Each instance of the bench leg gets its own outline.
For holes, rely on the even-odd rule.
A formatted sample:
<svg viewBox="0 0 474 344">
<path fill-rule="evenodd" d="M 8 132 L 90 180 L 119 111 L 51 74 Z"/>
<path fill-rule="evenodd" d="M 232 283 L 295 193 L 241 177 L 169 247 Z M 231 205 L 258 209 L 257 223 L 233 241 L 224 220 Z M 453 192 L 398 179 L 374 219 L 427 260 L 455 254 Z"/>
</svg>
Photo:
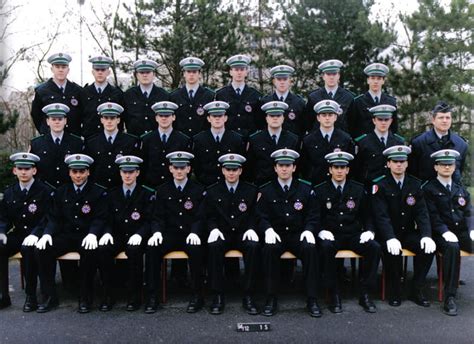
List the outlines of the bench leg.
<svg viewBox="0 0 474 344">
<path fill-rule="evenodd" d="M 163 258 L 162 265 L 162 302 L 165 303 L 167 302 L 166 288 L 167 282 L 167 260 Z"/>
<path fill-rule="evenodd" d="M 443 298 L 444 277 L 443 274 L 443 263 L 442 256 L 438 255 L 436 255 L 437 268 L 438 276 L 438 298 L 439 302 L 442 302 Z"/>
</svg>

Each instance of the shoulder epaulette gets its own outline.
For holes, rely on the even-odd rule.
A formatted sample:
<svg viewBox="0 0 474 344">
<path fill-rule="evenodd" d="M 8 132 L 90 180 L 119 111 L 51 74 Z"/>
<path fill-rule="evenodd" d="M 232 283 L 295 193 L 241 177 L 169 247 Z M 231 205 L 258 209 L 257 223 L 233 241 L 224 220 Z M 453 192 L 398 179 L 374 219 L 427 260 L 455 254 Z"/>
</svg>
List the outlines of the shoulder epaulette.
<svg viewBox="0 0 474 344">
<path fill-rule="evenodd" d="M 54 190 L 56 190 L 56 187 L 49 183 L 50 182 L 44 181 L 42 182 Z"/>
<path fill-rule="evenodd" d="M 378 182 L 386 177 L 387 176 L 384 175 L 380 176 L 372 180 L 373 183 L 377 183 Z"/>
<path fill-rule="evenodd" d="M 72 133 L 70 133 L 70 135 L 81 140 L 83 140 L 83 138 L 82 137 Z"/>
<path fill-rule="evenodd" d="M 271 181 L 267 182 L 259 186 L 259 189 L 261 189 L 265 187 L 271 183 Z"/>
<path fill-rule="evenodd" d="M 298 181 L 302 183 L 307 185 L 312 186 L 311 182 L 308 181 L 303 179 L 298 178 Z"/>
<path fill-rule="evenodd" d="M 216 93 L 220 92 L 225 89 L 228 85 L 225 85 L 215 90 L 215 94 Z"/>
<path fill-rule="evenodd" d="M 314 188 L 317 188 L 322 186 L 328 183 L 326 182 L 328 181 L 324 181 L 314 186 Z"/>
<path fill-rule="evenodd" d="M 232 130 L 229 130 L 232 132 L 240 136 L 241 137 L 242 137 L 244 136 L 240 133 L 236 131 Z"/>
<path fill-rule="evenodd" d="M 36 90 L 37 89 L 44 86 L 47 82 L 48 81 L 40 83 L 36 85 L 35 85 L 34 89 Z"/>
<path fill-rule="evenodd" d="M 415 181 L 422 182 L 422 180 L 417 177 L 410 174 L 407 174 L 408 177 L 415 180 Z"/>
<path fill-rule="evenodd" d="M 211 184 L 206 188 L 209 189 L 210 189 L 218 185 L 219 183 L 220 182 L 216 182 L 212 184 Z"/>
<path fill-rule="evenodd" d="M 125 132 L 122 133 L 124 134 L 131 137 L 135 139 L 139 139 L 139 136 L 135 135 Z"/>
<path fill-rule="evenodd" d="M 100 184 L 96 183 L 93 184 L 105 190 L 107 190 L 107 187 L 104 186 Z"/>
<path fill-rule="evenodd" d="M 44 137 L 44 134 L 42 134 L 40 135 L 35 137 L 30 140 L 33 141 L 39 138 Z"/>
<path fill-rule="evenodd" d="M 249 138 L 254 136 L 260 133 L 261 132 L 263 132 L 261 130 L 257 130 L 257 131 L 249 136 Z"/>
<path fill-rule="evenodd" d="M 150 187 L 145 185 L 141 185 L 142 187 L 143 188 L 149 191 L 153 192 L 157 191 L 156 190 Z"/>
<path fill-rule="evenodd" d="M 362 135 L 354 139 L 355 142 L 359 142 L 360 141 L 368 135 L 366 134 L 362 134 Z"/>
<path fill-rule="evenodd" d="M 406 142 L 406 141 L 405 137 L 402 136 L 396 133 L 394 133 L 394 136 L 400 139 L 404 142 Z"/>
<path fill-rule="evenodd" d="M 83 87 L 84 88 L 88 87 L 89 85 L 89 83 L 85 83 Z"/>
<path fill-rule="evenodd" d="M 185 138 L 189 139 L 190 137 L 186 134 L 181 131 L 177 130 L 176 132 L 178 133 Z"/>
<path fill-rule="evenodd" d="M 252 183 L 247 181 L 244 181 L 241 183 L 249 186 L 254 187 L 256 188 L 257 186 L 256 185 Z"/>
<path fill-rule="evenodd" d="M 205 89 L 213 93 L 215 93 L 215 91 L 208 87 L 202 87 Z"/>
<path fill-rule="evenodd" d="M 460 135 L 458 135 L 459 137 L 467 143 L 469 143 L 469 140 Z"/>
<path fill-rule="evenodd" d="M 364 184 L 355 180 L 352 180 L 351 178 L 351 182 L 356 185 L 358 185 L 364 187 Z"/>
<path fill-rule="evenodd" d="M 426 184 L 428 184 L 429 183 L 429 180 L 425 181 L 421 186 L 422 189 Z"/>
<path fill-rule="evenodd" d="M 349 94 L 351 94 L 354 98 L 357 97 L 356 94 L 349 90 L 344 88 Z"/>
<path fill-rule="evenodd" d="M 354 100 L 364 96 L 364 94 L 360 94 L 360 95 L 354 97 Z"/>
<path fill-rule="evenodd" d="M 147 136 L 151 134 L 153 131 L 152 131 L 145 133 L 140 136 L 140 139 L 142 139 Z"/>
</svg>

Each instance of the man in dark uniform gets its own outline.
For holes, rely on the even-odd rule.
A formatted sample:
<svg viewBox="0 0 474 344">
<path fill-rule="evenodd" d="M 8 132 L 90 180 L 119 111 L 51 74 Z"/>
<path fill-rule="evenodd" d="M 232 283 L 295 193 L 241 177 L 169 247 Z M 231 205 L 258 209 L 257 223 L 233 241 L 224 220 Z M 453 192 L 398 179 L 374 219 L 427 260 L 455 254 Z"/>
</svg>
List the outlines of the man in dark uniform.
<svg viewBox="0 0 474 344">
<path fill-rule="evenodd" d="M 328 170 L 329 166 L 325 157 L 329 153 L 336 151 L 344 151 L 354 155 L 354 143 L 351 137 L 341 129 L 335 128 L 334 126 L 338 117 L 342 110 L 337 102 L 330 100 L 323 100 L 314 105 L 314 111 L 317 115 L 317 119 L 320 126 L 304 137 L 302 142 L 301 159 L 301 172 L 304 178 L 312 183 L 312 185 L 317 185 L 329 178 Z"/>
<path fill-rule="evenodd" d="M 158 129 L 146 134 L 141 137 L 142 141 L 141 155 L 144 160 L 142 177 L 145 184 L 155 188 L 159 185 L 172 179 L 172 175 L 169 172 L 167 154 L 174 151 L 191 151 L 191 138 L 179 131 L 173 128 L 173 123 L 176 119 L 175 112 L 178 108 L 177 104 L 165 101 L 154 104 L 152 108 L 156 114 L 155 118 L 158 123 Z"/>
<path fill-rule="evenodd" d="M 246 79 L 249 72 L 249 65 L 251 61 L 250 57 L 243 55 L 236 55 L 227 59 L 226 63 L 230 68 L 231 83 L 217 90 L 216 95 L 216 100 L 227 102 L 230 106 L 227 112 L 228 118 L 227 129 L 234 130 L 241 134 L 246 141 L 249 135 L 255 132 L 262 124 L 262 114 L 260 108 L 260 103 L 261 93 L 246 83 Z"/>
<path fill-rule="evenodd" d="M 110 65 L 114 62 L 111 58 L 104 56 L 98 56 L 88 59 L 92 64 L 92 74 L 94 78 L 94 82 L 89 85 L 85 85 L 83 89 L 82 99 L 83 101 L 83 119 L 82 136 L 87 139 L 89 137 L 95 134 L 103 131 L 103 127 L 97 115 L 97 107 L 106 102 L 117 103 L 121 105 L 123 104 L 123 93 L 120 88 L 112 85 L 107 81 L 107 78 L 110 74 Z M 120 130 L 123 130 L 123 123 L 120 123 Z"/>
<path fill-rule="evenodd" d="M 369 111 L 373 116 L 372 120 L 375 126 L 374 130 L 366 134 L 361 135 L 354 140 L 356 144 L 356 150 L 357 154 L 354 167 L 356 179 L 370 187 L 373 179 L 389 173 L 386 164 L 386 158 L 383 154 L 384 149 L 397 145 L 401 145 L 405 144 L 405 139 L 401 136 L 397 134 L 393 134 L 390 129 L 393 120 L 392 116 L 396 109 L 390 105 L 380 105 L 370 108 Z"/>
<path fill-rule="evenodd" d="M 34 251 L 34 246 L 42 232 L 46 221 L 46 214 L 51 202 L 52 189 L 41 181 L 35 179 L 36 169 L 36 163 L 40 160 L 39 156 L 30 153 L 20 152 L 10 156 L 10 160 L 14 162 L 13 174 L 17 177 L 18 182 L 6 188 L 0 203 L 0 309 L 10 306 L 8 258 L 20 251 L 22 255 L 22 262 L 24 271 L 26 299 L 23 308 L 24 313 L 36 310 L 37 304 L 36 292 L 38 273 L 38 269 Z"/>
<path fill-rule="evenodd" d="M 230 105 L 222 101 L 215 101 L 205 105 L 204 109 L 207 113 L 207 118 L 211 125 L 211 128 L 200 133 L 194 136 L 193 141 L 193 153 L 195 157 L 193 165 L 195 174 L 199 182 L 207 186 L 219 181 L 222 177 L 221 168 L 218 159 L 222 154 L 231 153 L 244 154 L 245 148 L 242 136 L 236 132 L 228 129 L 226 124 L 228 119 L 227 112 Z"/>
<path fill-rule="evenodd" d="M 42 109 L 46 116 L 46 123 L 49 128 L 48 132 L 32 139 L 30 143 L 30 152 L 39 156 L 40 160 L 37 164 L 38 174 L 38 178 L 56 188 L 69 181 L 70 181 L 67 165 L 64 163 L 64 159 L 71 154 L 83 152 L 84 144 L 82 138 L 76 135 L 64 131 L 68 120 L 69 107 L 61 103 L 54 103 L 46 106 Z"/>
<path fill-rule="evenodd" d="M 42 110 L 47 105 L 54 103 L 61 103 L 69 107 L 70 111 L 65 129 L 68 132 L 80 136 L 82 132 L 83 114 L 83 106 L 81 96 L 82 88 L 75 83 L 68 80 L 67 76 L 69 72 L 69 64 L 72 59 L 68 54 L 62 53 L 58 53 L 50 56 L 47 61 L 51 64 L 51 69 L 53 74 L 52 78 L 36 87 L 35 91 L 35 95 L 32 103 L 31 114 L 36 129 L 42 134 L 48 133 L 48 127 L 46 123 L 46 118 Z"/>
<path fill-rule="evenodd" d="M 194 313 L 200 310 L 203 305 L 202 287 L 203 283 L 203 275 L 204 243 L 202 243 L 204 201 L 205 187 L 187 178 L 190 171 L 190 161 L 193 157 L 192 153 L 176 151 L 166 155 L 170 162 L 169 170 L 173 176 L 172 180 L 160 186 L 157 190 L 157 198 L 151 228 L 153 234 L 149 240 L 146 252 L 146 266 L 148 297 L 145 313 L 156 313 L 158 306 L 158 294 L 160 287 L 162 258 L 166 253 L 177 250 L 185 251 L 188 255 L 191 275 L 192 292 L 193 294 L 187 308 L 187 313 Z"/>
<path fill-rule="evenodd" d="M 283 114 L 288 108 L 288 104 L 278 101 L 272 101 L 262 105 L 262 110 L 266 113 L 267 129 L 258 132 L 250 136 L 248 146 L 248 160 L 247 179 L 257 185 L 261 185 L 275 178 L 274 165 L 273 160 L 270 155 L 277 149 L 286 148 L 294 150 L 299 150 L 300 146 L 298 136 L 289 131 L 282 129 L 282 125 L 284 120 Z"/>
<path fill-rule="evenodd" d="M 214 100 L 214 92 L 200 85 L 201 69 L 205 62 L 200 59 L 195 57 L 189 57 L 182 59 L 179 63 L 183 71 L 185 85 L 177 89 L 170 94 L 170 100 L 178 105 L 176 112 L 176 121 L 175 128 L 181 131 L 188 136 L 192 137 L 202 131 L 209 128 L 209 124 L 206 119 L 204 105 Z"/>
<path fill-rule="evenodd" d="M 432 120 L 433 128 L 430 130 L 414 137 L 411 142 L 413 152 L 410 157 L 409 172 L 424 181 L 435 178 L 437 174 L 433 168 L 434 162 L 430 157 L 431 154 L 439 150 L 446 149 L 452 149 L 457 151 L 461 154 L 456 159 L 456 168 L 452 177 L 455 182 L 460 183 L 467 155 L 468 145 L 465 139 L 455 133 L 451 129 L 452 122 L 451 107 L 446 103 L 440 100 L 432 111 Z"/>
<path fill-rule="evenodd" d="M 114 302 L 113 283 L 114 257 L 124 250 L 127 257 L 126 265 L 127 311 L 134 311 L 140 308 L 143 282 L 143 257 L 149 235 L 155 196 L 154 190 L 136 182 L 140 172 L 139 167 L 143 160 L 137 156 L 126 155 L 116 159 L 115 163 L 119 166 L 122 185 L 112 189 L 108 195 L 108 211 L 110 215 L 108 224 L 103 235 L 99 241 L 99 266 L 103 283 L 103 300 L 99 310 L 104 311 L 111 310 Z"/>
<path fill-rule="evenodd" d="M 403 247 L 417 254 L 414 258 L 414 274 L 410 297 L 418 305 L 428 308 L 430 304 L 423 294 L 426 277 L 431 265 L 436 245 L 431 238 L 431 226 L 427 207 L 421 186 L 421 181 L 411 176 L 406 174 L 408 154 L 412 151 L 409 147 L 400 145 L 387 148 L 383 153 L 387 158 L 387 163 L 390 173 L 375 180 L 372 189 L 371 203 L 377 239 L 384 249 L 384 265 L 390 306 L 401 306 L 401 280 L 402 262 L 401 251 Z"/>
<path fill-rule="evenodd" d="M 91 308 L 93 293 L 93 285 L 95 273 L 97 266 L 98 243 L 97 236 L 101 235 L 106 224 L 107 212 L 106 192 L 104 188 L 88 181 L 89 169 L 94 160 L 90 157 L 82 154 L 74 154 L 65 159 L 70 171 L 71 182 L 63 185 L 57 189 L 53 198 L 53 204 L 48 214 L 48 221 L 42 236 L 36 243 L 39 266 L 39 273 L 43 298 L 43 303 L 38 306 L 37 312 L 42 314 L 59 305 L 55 283 L 56 265 L 56 258 L 66 253 L 74 251 L 80 253 L 80 265 L 79 269 L 80 283 L 79 313 L 88 313 Z"/>
<path fill-rule="evenodd" d="M 349 249 L 364 257 L 360 275 L 360 294 L 359 303 L 367 313 L 376 313 L 376 307 L 369 296 L 369 291 L 374 289 L 377 279 L 377 272 L 381 251 L 380 244 L 374 240 L 374 230 L 370 220 L 369 201 L 363 185 L 357 182 L 346 179 L 349 172 L 349 162 L 355 157 L 351 154 L 341 151 L 327 154 L 325 157 L 328 161 L 331 180 L 323 182 L 315 188 L 318 215 L 318 243 L 323 259 L 324 272 L 323 277 L 330 294 L 331 302 L 328 310 L 334 313 L 342 313 L 340 294 L 340 288 L 337 276 L 336 254 L 338 250 Z"/>
<path fill-rule="evenodd" d="M 435 152 L 430 157 L 435 160 L 434 168 L 438 176 L 426 183 L 423 188 L 430 216 L 434 239 L 437 245 L 438 251 L 442 254 L 441 259 L 443 265 L 445 298 L 443 309 L 444 313 L 452 316 L 457 315 L 457 307 L 455 299 L 457 291 L 459 278 L 460 254 L 461 249 L 468 252 L 473 253 L 474 237 L 474 229 L 472 225 L 472 206 L 470 200 L 470 194 L 462 184 L 455 182 L 453 177 L 459 152 L 455 150 L 448 149 Z"/>
<path fill-rule="evenodd" d="M 384 85 L 386 76 L 390 70 L 386 65 L 379 63 L 372 63 L 364 69 L 364 72 L 367 76 L 367 82 L 369 86 L 369 90 L 364 94 L 357 96 L 354 100 L 347 113 L 348 128 L 350 135 L 354 138 L 358 137 L 363 134 L 371 132 L 374 128 L 374 124 L 372 120 L 372 114 L 367 110 L 378 105 L 387 104 L 396 108 L 396 98 L 391 96 L 384 92 L 382 92 L 382 86 Z M 391 127 L 391 131 L 395 134 L 398 130 L 398 124 L 397 113 L 394 111 Z"/>
<path fill-rule="evenodd" d="M 342 110 L 335 124 L 335 127 L 344 131 L 348 132 L 347 113 L 354 100 L 354 94 L 340 86 L 339 87 L 340 71 L 344 64 L 339 60 L 333 59 L 322 62 L 318 67 L 324 82 L 324 87 L 319 88 L 311 92 L 308 97 L 308 101 L 306 107 L 306 130 L 309 131 L 313 129 L 313 127 L 318 127 L 319 123 L 314 121 L 314 105 L 323 100 L 333 100 L 339 104 Z"/>
<path fill-rule="evenodd" d="M 98 133 L 87 139 L 85 145 L 85 153 L 93 158 L 96 163 L 92 166 L 91 175 L 91 180 L 107 188 L 117 186 L 121 184 L 121 180 L 118 166 L 113 162 L 119 157 L 125 155 L 137 155 L 139 152 L 139 142 L 138 138 L 130 134 L 119 131 L 118 126 L 121 121 L 120 115 L 124 110 L 122 106 L 116 103 L 107 102 L 98 106 L 96 110 L 96 117 L 99 117 L 103 129 L 101 133 Z"/>
<path fill-rule="evenodd" d="M 293 67 L 286 65 L 279 65 L 270 69 L 274 89 L 273 93 L 265 96 L 261 99 L 261 103 L 264 104 L 271 101 L 282 101 L 288 104 L 288 109 L 285 111 L 284 116 L 283 129 L 287 130 L 295 134 L 301 138 L 305 132 L 305 121 L 304 112 L 306 103 L 303 98 L 291 92 L 290 87 L 291 89 L 292 82 L 291 78 L 295 70 Z M 262 119 L 263 125 L 259 125 L 262 129 L 264 127 L 263 114 Z"/>
<path fill-rule="evenodd" d="M 136 61 L 133 65 L 135 77 L 138 79 L 138 85 L 130 88 L 125 92 L 123 98 L 125 111 L 122 115 L 127 132 L 135 136 L 139 137 L 145 133 L 155 130 L 157 125 L 152 107 L 155 103 L 169 100 L 169 93 L 162 88 L 154 85 L 155 71 L 158 65 L 155 61 L 144 59 Z"/>
<path fill-rule="evenodd" d="M 278 178 L 261 187 L 257 199 L 257 212 L 259 220 L 259 232 L 264 241 L 262 252 L 263 269 L 267 299 L 262 314 L 266 316 L 273 316 L 277 311 L 277 290 L 279 283 L 281 254 L 288 250 L 303 261 L 303 271 L 307 297 L 307 309 L 312 317 L 320 317 L 322 314 L 316 299 L 317 293 L 318 259 L 315 237 L 317 221 L 317 212 L 315 195 L 309 183 L 304 181 L 292 178 L 296 168 L 295 161 L 300 155 L 295 151 L 288 149 L 280 149 L 273 152 L 271 156 L 275 163 L 274 168 Z"/>
<path fill-rule="evenodd" d="M 241 181 L 242 165 L 246 159 L 240 155 L 231 153 L 220 156 L 219 160 L 225 180 L 216 183 L 208 188 L 205 200 L 206 208 L 207 229 L 209 233 L 208 240 L 208 258 L 210 286 L 214 295 L 214 300 L 210 308 L 211 314 L 222 314 L 224 307 L 224 266 L 225 254 L 228 250 L 235 249 L 242 250 L 245 268 L 245 275 L 243 283 L 244 295 L 242 305 L 249 315 L 257 315 L 259 311 L 253 299 L 254 294 L 260 255 L 260 247 L 259 238 L 256 232 L 257 228 L 255 209 L 257 194 L 257 186 Z"/>
</svg>

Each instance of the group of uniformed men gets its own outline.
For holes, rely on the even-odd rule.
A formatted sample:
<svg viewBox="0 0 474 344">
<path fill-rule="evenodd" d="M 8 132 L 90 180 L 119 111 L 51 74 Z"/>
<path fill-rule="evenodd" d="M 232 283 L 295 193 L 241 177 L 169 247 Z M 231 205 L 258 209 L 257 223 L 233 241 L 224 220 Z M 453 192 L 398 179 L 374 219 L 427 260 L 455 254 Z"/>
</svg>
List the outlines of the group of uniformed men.
<svg viewBox="0 0 474 344">
<path fill-rule="evenodd" d="M 215 315 L 224 312 L 224 254 L 231 249 L 241 250 L 244 259 L 243 306 L 248 313 L 271 316 L 277 312 L 281 254 L 288 250 L 302 260 L 308 312 L 315 318 L 323 315 L 316 299 L 320 275 L 330 295 L 329 311 L 342 313 L 336 251 L 347 248 L 362 256 L 359 303 L 369 314 L 377 311 L 369 295 L 375 284 L 380 257 L 384 258 L 390 306 L 401 305 L 400 265 L 402 247 L 416 253 L 410 298 L 422 307 L 431 305 L 422 292 L 435 250 L 442 252 L 445 292 L 444 313 L 457 315 L 456 297 L 461 249 L 472 252 L 474 233 L 470 220 L 471 206 L 469 194 L 460 181 L 468 144 L 451 130 L 451 108 L 440 100 L 432 110 L 432 129 L 413 138 L 410 147 L 397 133 L 396 99 L 381 91 L 389 68 L 378 62 L 364 68 L 370 90 L 358 97 L 338 85 L 343 62 L 331 59 L 318 65 L 325 85 L 309 95 L 307 104 L 290 90 L 293 68 L 283 64 L 270 69 L 275 92 L 264 97 L 246 83 L 250 60 L 245 54 L 228 58 L 232 82 L 215 93 L 200 85 L 201 58 L 187 57 L 181 61 L 185 85 L 171 94 L 153 84 L 157 63 L 146 58 L 133 63 L 138 85 L 124 92 L 107 82 L 112 60 L 101 55 L 90 59 L 95 82 L 83 88 L 67 79 L 71 57 L 63 52 L 49 57 L 53 77 L 36 88 L 31 116 L 41 135 L 31 140 L 30 151 L 11 155 L 18 182 L 5 190 L 0 206 L 0 308 L 9 307 L 8 258 L 21 251 L 26 281 L 24 311 L 48 312 L 59 304 L 55 283 L 56 258 L 72 250 L 80 253 L 80 279 L 79 312 L 86 313 L 92 309 L 94 273 L 99 269 L 103 288 L 100 311 L 109 311 L 114 305 L 113 270 L 115 256 L 124 250 L 127 257 L 127 311 L 140 309 L 144 275 L 146 282 L 145 313 L 155 313 L 159 307 L 162 256 L 171 251 L 184 250 L 189 258 L 192 294 L 186 312 L 193 313 L 204 307 L 203 284 L 205 273 L 214 297 L 209 310 Z M 266 303 L 261 310 L 254 301 L 258 273 L 262 271 Z M 35 294 L 39 275 L 42 299 L 39 303 Z"/>
</svg>

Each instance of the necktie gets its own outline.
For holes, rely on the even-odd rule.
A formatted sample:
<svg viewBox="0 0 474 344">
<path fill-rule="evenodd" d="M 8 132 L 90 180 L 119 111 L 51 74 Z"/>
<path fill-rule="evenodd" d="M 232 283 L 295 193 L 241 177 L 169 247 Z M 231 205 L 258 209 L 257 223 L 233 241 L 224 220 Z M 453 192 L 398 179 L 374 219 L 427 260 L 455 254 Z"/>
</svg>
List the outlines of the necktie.
<svg viewBox="0 0 474 344">
<path fill-rule="evenodd" d="M 381 142 L 384 147 L 385 145 L 385 137 L 382 136 L 380 139 Z"/>
<path fill-rule="evenodd" d="M 402 189 L 402 185 L 401 181 L 398 181 L 397 186 L 398 184 L 399 189 Z"/>
<path fill-rule="evenodd" d="M 286 194 L 289 190 L 289 189 L 288 185 L 284 185 L 284 191 Z"/>
<path fill-rule="evenodd" d="M 189 97 L 191 102 L 193 102 L 194 98 L 193 93 L 194 95 L 194 90 L 191 89 L 189 92 Z"/>
<path fill-rule="evenodd" d="M 131 197 L 131 191 L 132 190 L 128 189 L 125 194 L 125 198 L 128 199 Z"/>
<path fill-rule="evenodd" d="M 238 97 L 239 96 L 241 95 L 241 91 L 240 88 L 238 88 L 235 90 Z"/>
<path fill-rule="evenodd" d="M 283 102 L 284 100 L 283 95 L 282 97 L 281 95 L 279 100 Z"/>
<path fill-rule="evenodd" d="M 277 136 L 276 135 L 272 135 L 272 139 L 274 144 L 277 145 Z"/>
<path fill-rule="evenodd" d="M 379 99 L 378 96 L 375 96 L 374 99 L 375 104 L 378 104 L 379 103 Z"/>
<path fill-rule="evenodd" d="M 337 187 L 337 193 L 339 200 L 342 196 L 342 187 L 343 186 L 339 185 Z"/>
<path fill-rule="evenodd" d="M 143 91 L 143 96 L 146 98 L 148 98 L 148 93 L 146 90 L 144 93 Z"/>
<path fill-rule="evenodd" d="M 113 144 L 112 137 L 113 136 L 109 136 L 108 138 L 108 142 L 109 144 Z"/>
<path fill-rule="evenodd" d="M 332 100 L 333 98 L 333 93 L 331 92 L 329 92 L 328 95 Z"/>
<path fill-rule="evenodd" d="M 23 188 L 25 189 L 22 189 L 22 196 L 26 197 L 28 193 L 28 189 L 27 188 Z"/>
<path fill-rule="evenodd" d="M 229 190 L 231 194 L 234 194 L 234 188 L 232 187 L 231 186 Z"/>
<path fill-rule="evenodd" d="M 102 93 L 102 89 L 99 87 L 98 89 L 97 87 L 97 91 L 98 95 L 101 95 Z"/>
<path fill-rule="evenodd" d="M 64 93 L 64 87 L 61 86 L 60 89 L 61 93 Z"/>
<path fill-rule="evenodd" d="M 451 192 L 450 187 L 450 186 L 448 183 L 446 186 L 447 191 L 450 192 Z"/>
<path fill-rule="evenodd" d="M 76 188 L 76 194 L 79 195 L 81 194 L 81 188 Z"/>
<path fill-rule="evenodd" d="M 220 140 L 219 135 L 216 135 L 216 139 L 215 137 L 216 143 L 220 143 Z"/>
<path fill-rule="evenodd" d="M 330 140 L 329 136 L 327 133 L 324 137 L 327 142 L 331 141 Z"/>
<path fill-rule="evenodd" d="M 182 192 L 182 186 L 180 185 L 178 185 L 177 190 L 180 192 Z"/>
<path fill-rule="evenodd" d="M 441 137 L 442 144 L 446 144 L 447 143 L 449 139 L 448 135 L 445 135 Z"/>
<path fill-rule="evenodd" d="M 162 141 L 165 145 L 167 141 L 167 138 L 166 134 L 162 134 Z"/>
<path fill-rule="evenodd" d="M 58 138 L 55 139 L 55 143 L 58 147 L 60 144 L 60 139 Z"/>
</svg>

